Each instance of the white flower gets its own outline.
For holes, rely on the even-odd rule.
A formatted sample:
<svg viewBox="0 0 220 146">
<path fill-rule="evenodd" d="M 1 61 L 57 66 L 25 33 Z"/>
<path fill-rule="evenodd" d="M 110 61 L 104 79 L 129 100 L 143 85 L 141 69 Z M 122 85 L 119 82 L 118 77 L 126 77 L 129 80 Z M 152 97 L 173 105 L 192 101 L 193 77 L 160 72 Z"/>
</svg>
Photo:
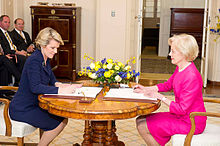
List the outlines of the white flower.
<svg viewBox="0 0 220 146">
<path fill-rule="evenodd" d="M 118 75 L 116 77 L 115 75 L 115 79 L 118 83 L 119 82 L 123 79 Z"/>
<path fill-rule="evenodd" d="M 110 64 L 107 64 L 107 68 L 110 69 L 112 69 L 113 64 L 112 63 L 108 63 Z"/>
<path fill-rule="evenodd" d="M 125 68 L 125 70 L 127 70 L 131 69 L 131 66 L 129 65 L 128 64 Z"/>
<path fill-rule="evenodd" d="M 91 69 L 94 69 L 95 68 L 95 64 L 93 63 L 91 63 L 90 66 Z"/>
<path fill-rule="evenodd" d="M 93 79 L 96 79 L 97 77 L 96 73 L 93 73 L 93 75 L 92 73 L 90 77 Z"/>
</svg>

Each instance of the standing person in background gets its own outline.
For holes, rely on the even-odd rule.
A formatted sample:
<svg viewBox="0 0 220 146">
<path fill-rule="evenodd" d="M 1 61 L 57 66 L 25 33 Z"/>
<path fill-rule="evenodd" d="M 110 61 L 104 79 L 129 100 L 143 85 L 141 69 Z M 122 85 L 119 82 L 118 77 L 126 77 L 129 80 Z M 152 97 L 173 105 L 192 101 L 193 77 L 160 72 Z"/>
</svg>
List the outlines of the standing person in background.
<svg viewBox="0 0 220 146">
<path fill-rule="evenodd" d="M 27 52 L 23 50 L 19 51 L 15 45 L 11 36 L 10 32 L 8 31 L 10 24 L 10 20 L 9 16 L 5 15 L 2 15 L 0 18 L 0 43 L 2 48 L 4 52 L 4 56 L 5 55 L 11 54 L 10 55 L 13 59 L 14 65 L 15 63 L 21 75 L 23 67 L 26 60 L 26 58 Z"/>
<path fill-rule="evenodd" d="M 184 34 L 176 35 L 170 38 L 168 42 L 171 47 L 171 51 L 169 54 L 171 57 L 171 63 L 177 65 L 176 70 L 167 82 L 158 84 L 156 86 L 146 87 L 139 85 L 138 84 L 133 92 L 143 93 L 146 95 L 159 99 L 169 107 L 169 112 L 165 112 L 155 113 L 149 115 L 143 116 L 138 117 L 136 121 L 137 128 L 140 134 L 145 141 L 149 146 L 157 146 L 161 145 L 164 146 L 170 139 L 172 135 L 179 134 L 188 134 L 191 128 L 191 122 L 189 116 L 191 112 L 205 112 L 202 91 L 203 83 L 202 78 L 199 72 L 193 62 L 198 55 L 198 45 L 194 37 L 190 35 Z M 205 128 L 206 124 L 206 117 L 202 116 L 195 116 L 195 126 L 196 124 L 195 134 L 199 134 L 203 132 Z M 164 96 L 157 92 L 165 92 L 173 90 L 175 97 L 175 101 L 172 101 Z"/>
<path fill-rule="evenodd" d="M 34 50 L 34 45 L 28 33 L 24 31 L 24 20 L 20 18 L 16 18 L 18 19 L 15 19 L 14 24 L 15 28 L 11 31 L 11 35 L 14 43 L 16 45 L 17 49 L 21 51 L 22 50 L 26 51 L 28 53 L 32 53 Z"/>
<path fill-rule="evenodd" d="M 43 94 L 65 94 L 63 93 L 70 94 L 75 92 L 75 88 L 78 88 L 82 86 L 81 84 L 69 85 L 71 84 L 63 84 L 57 81 L 51 69 L 50 63 L 50 59 L 52 59 L 57 51 L 60 45 L 63 45 L 63 41 L 60 35 L 54 29 L 47 27 L 40 31 L 36 39 L 36 50 L 32 54 L 27 60 L 24 67 L 22 74 L 19 88 L 17 92 L 12 100 L 10 104 L 9 111 L 10 117 L 14 120 L 24 122 L 39 128 L 43 130 L 44 132 L 42 136 L 38 145 L 41 146 L 49 145 L 50 142 L 63 130 L 67 123 L 68 119 L 50 114 L 48 111 L 44 110 L 39 107 L 38 95 Z"/>
</svg>

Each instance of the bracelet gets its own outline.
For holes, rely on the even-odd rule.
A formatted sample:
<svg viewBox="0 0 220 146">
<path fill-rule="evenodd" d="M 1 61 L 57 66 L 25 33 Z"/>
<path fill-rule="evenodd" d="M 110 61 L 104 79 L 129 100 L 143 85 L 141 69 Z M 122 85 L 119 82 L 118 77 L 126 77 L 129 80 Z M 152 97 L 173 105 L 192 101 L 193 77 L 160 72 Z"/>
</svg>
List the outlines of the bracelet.
<svg viewBox="0 0 220 146">
<path fill-rule="evenodd" d="M 161 100 L 162 101 L 164 101 L 168 98 L 165 97 L 164 96 Z"/>
</svg>

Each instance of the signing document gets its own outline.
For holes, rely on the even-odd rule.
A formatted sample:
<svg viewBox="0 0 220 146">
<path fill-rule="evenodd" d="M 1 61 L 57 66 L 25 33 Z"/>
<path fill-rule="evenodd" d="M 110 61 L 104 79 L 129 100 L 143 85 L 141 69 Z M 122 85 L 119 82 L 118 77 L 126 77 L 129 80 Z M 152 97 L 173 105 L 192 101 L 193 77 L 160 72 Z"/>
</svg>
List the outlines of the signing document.
<svg viewBox="0 0 220 146">
<path fill-rule="evenodd" d="M 112 100 L 116 100 L 118 99 L 120 101 L 124 101 L 128 100 L 126 101 L 142 102 L 156 102 L 157 100 L 156 98 L 152 98 L 148 96 L 146 96 L 142 93 L 137 93 L 133 92 L 133 88 L 118 88 L 120 89 L 112 88 L 114 89 L 110 89 L 109 92 L 107 92 L 105 96 L 105 100 L 108 100 L 108 98 Z"/>
<path fill-rule="evenodd" d="M 84 97 L 88 97 L 95 98 L 98 93 L 102 90 L 102 87 L 82 87 L 80 88 L 76 88 L 74 93 L 70 94 L 44 94 L 47 95 L 53 95 L 68 96 L 75 96 L 80 97 L 78 96 Z"/>
</svg>

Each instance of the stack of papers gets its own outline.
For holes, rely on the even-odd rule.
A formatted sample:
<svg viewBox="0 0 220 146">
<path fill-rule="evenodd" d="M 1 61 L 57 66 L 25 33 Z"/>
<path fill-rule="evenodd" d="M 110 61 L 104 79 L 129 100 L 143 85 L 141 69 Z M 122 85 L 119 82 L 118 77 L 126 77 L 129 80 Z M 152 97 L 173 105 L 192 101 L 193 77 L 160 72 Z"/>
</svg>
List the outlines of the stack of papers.
<svg viewBox="0 0 220 146">
<path fill-rule="evenodd" d="M 113 100 L 115 99 L 113 98 L 117 98 L 126 99 L 124 100 L 129 99 L 133 99 L 138 101 L 139 100 L 157 101 L 157 99 L 155 98 L 153 98 L 146 96 L 142 93 L 137 93 L 133 92 L 133 89 L 131 88 L 121 88 L 117 89 L 110 89 L 108 93 L 106 94 L 105 99 L 110 98 Z"/>
</svg>

